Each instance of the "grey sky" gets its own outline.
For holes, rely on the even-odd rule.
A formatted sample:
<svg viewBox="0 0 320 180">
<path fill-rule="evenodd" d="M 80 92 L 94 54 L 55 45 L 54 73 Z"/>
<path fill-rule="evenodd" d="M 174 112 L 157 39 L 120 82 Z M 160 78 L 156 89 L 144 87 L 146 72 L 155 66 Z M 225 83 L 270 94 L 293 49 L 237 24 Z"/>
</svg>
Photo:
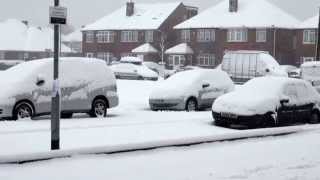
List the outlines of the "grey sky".
<svg viewBox="0 0 320 180">
<path fill-rule="evenodd" d="M 69 23 L 77 27 L 90 23 L 103 16 L 109 13 L 119 7 L 123 5 L 128 0 L 60 0 L 61 4 L 68 7 L 69 11 Z M 44 26 L 48 24 L 48 9 L 49 5 L 53 4 L 53 0 L 1 0 L 2 2 L 0 9 L 0 20 L 2 20 L 10 18 L 14 18 L 22 20 L 28 20 L 31 24 Z M 320 4 L 320 0 L 269 0 L 293 15 L 302 20 L 308 17 L 315 15 Z M 200 11 L 204 10 L 204 9 L 213 5 L 222 0 L 185 0 L 184 3 L 186 4 L 200 7 Z M 161 0 L 133 0 L 136 2 L 158 2 Z M 178 1 L 176 0 L 162 0 L 163 2 L 170 1 Z"/>
</svg>

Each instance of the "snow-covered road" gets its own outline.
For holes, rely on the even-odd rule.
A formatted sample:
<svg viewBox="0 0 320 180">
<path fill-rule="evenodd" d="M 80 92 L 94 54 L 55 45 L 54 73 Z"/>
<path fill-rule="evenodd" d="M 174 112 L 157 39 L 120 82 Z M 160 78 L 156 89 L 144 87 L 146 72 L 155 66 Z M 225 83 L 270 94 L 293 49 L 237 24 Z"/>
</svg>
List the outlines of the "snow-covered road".
<svg viewBox="0 0 320 180">
<path fill-rule="evenodd" d="M 253 157 L 249 157 L 250 147 L 254 147 L 253 151 L 263 152 L 263 142 L 267 142 L 275 147 L 272 151 L 279 156 L 286 150 L 292 151 L 291 147 L 301 149 L 304 158 L 313 159 L 314 150 L 306 148 L 313 142 L 308 138 L 319 139 L 320 135 L 317 130 L 320 126 L 302 125 L 291 129 L 317 129 L 312 134 L 303 133 L 302 137 L 306 137 L 307 141 L 300 147 L 299 141 L 300 135 L 235 142 L 196 146 L 195 148 L 173 148 L 151 152 L 146 152 L 147 156 L 142 155 L 146 153 L 128 153 L 123 155 L 87 157 L 81 157 L 73 159 L 54 160 L 47 163 L 41 163 L 33 165 L 26 165 L 23 170 L 13 166 L 0 166 L 0 179 L 18 179 L 20 174 L 28 177 L 25 172 L 43 165 L 45 169 L 51 169 L 58 164 L 58 169 L 66 176 L 67 171 L 60 169 L 60 164 L 65 164 L 64 168 L 68 169 L 75 164 L 82 162 L 90 167 L 93 162 L 106 168 L 108 163 L 113 164 L 110 176 L 103 176 L 104 173 L 101 168 L 97 168 L 96 176 L 90 173 L 80 172 L 82 176 L 70 173 L 70 179 L 80 177 L 87 177 L 79 179 L 88 179 L 92 176 L 96 179 L 108 177 L 112 179 L 125 179 L 130 176 L 123 176 L 119 175 L 121 162 L 129 169 L 134 159 L 139 164 L 132 170 L 127 170 L 126 174 L 132 174 L 133 179 L 154 179 L 152 175 L 161 179 L 208 179 L 212 177 L 239 179 L 249 177 L 246 173 L 255 167 L 265 172 L 275 172 L 278 164 L 264 170 L 265 163 L 253 160 L 259 158 L 257 152 Z M 61 146 L 62 150 L 85 149 L 99 147 L 111 147 L 142 143 L 159 142 L 200 138 L 230 136 L 241 133 L 248 133 L 253 132 L 228 129 L 212 126 L 211 111 L 195 112 L 190 113 L 184 112 L 151 112 L 148 107 L 148 96 L 155 82 L 143 81 L 125 81 L 118 81 L 118 86 L 120 98 L 120 106 L 109 111 L 107 119 L 99 119 L 89 118 L 85 115 L 80 114 L 72 119 L 61 119 Z M 29 120 L 12 122 L 4 121 L 0 122 L 0 157 L 13 157 L 18 154 L 49 152 L 50 148 L 50 120 L 44 117 L 34 121 Z M 241 156 L 248 160 L 249 166 L 237 167 L 231 163 L 233 157 L 244 162 Z M 304 160 L 295 157 L 291 159 L 287 155 L 284 164 L 296 160 L 298 168 Z M 169 178 L 154 171 L 158 168 L 162 168 L 174 177 Z M 227 175 L 223 167 L 230 167 L 235 168 L 234 174 Z M 144 168 L 150 169 L 150 172 L 141 174 L 141 178 L 135 172 Z M 288 143 L 294 141 L 289 148 L 280 143 L 283 139 Z M 308 165 L 319 169 L 317 160 L 308 164 Z M 159 161 L 160 164 L 154 163 L 148 168 L 144 162 Z M 226 147 L 226 162 L 223 161 L 223 147 Z M 201 168 L 196 168 L 194 173 L 183 173 L 179 171 L 191 172 L 199 163 Z M 182 167 L 174 169 L 170 164 L 176 164 Z M 237 158 L 235 153 L 233 146 L 239 150 Z M 314 147 L 320 148 L 320 144 L 315 142 Z M 86 165 L 79 165 L 80 170 Z M 30 172 L 30 179 L 35 179 Z M 18 172 L 11 175 L 9 171 Z M 283 171 L 290 171 L 283 167 Z M 305 153 L 310 152 L 310 157 Z M 269 156 L 266 161 L 271 161 Z M 47 176 L 42 173 L 43 178 Z M 279 143 L 276 145 L 273 140 Z M 308 167 L 302 170 L 307 171 Z M 314 157 L 320 159 L 318 155 Z M 307 151 L 301 148 L 309 149 Z"/>
</svg>

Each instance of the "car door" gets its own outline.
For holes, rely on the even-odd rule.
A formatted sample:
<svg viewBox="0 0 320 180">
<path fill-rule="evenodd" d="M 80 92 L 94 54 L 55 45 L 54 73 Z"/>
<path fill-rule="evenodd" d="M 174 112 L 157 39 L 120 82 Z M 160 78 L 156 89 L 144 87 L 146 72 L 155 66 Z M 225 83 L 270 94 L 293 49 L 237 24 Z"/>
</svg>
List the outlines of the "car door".
<svg viewBox="0 0 320 180">
<path fill-rule="evenodd" d="M 81 62 L 66 60 L 62 60 L 61 63 L 60 88 L 61 86 L 61 111 L 71 111 L 73 112 L 80 111 L 88 109 L 86 102 L 87 102 L 88 96 L 88 86 L 89 84 L 87 80 L 88 79 L 86 74 L 87 70 L 88 67 L 84 67 L 84 66 Z"/>
<path fill-rule="evenodd" d="M 278 122 L 280 125 L 284 125 L 293 123 L 294 122 L 296 117 L 295 116 L 297 108 L 298 98 L 297 88 L 296 88 L 295 84 L 289 84 L 285 86 L 283 94 L 287 98 L 289 98 L 285 100 L 289 100 L 287 102 L 283 101 L 284 99 L 279 100 L 282 101 L 280 108 L 278 110 Z"/>
<path fill-rule="evenodd" d="M 52 90 L 53 84 L 53 65 L 51 62 L 47 62 L 40 68 L 34 74 L 34 83 L 35 83 L 37 87 L 32 93 L 35 100 L 36 113 L 39 114 L 49 114 L 51 111 Z"/>
<path fill-rule="evenodd" d="M 211 107 L 216 98 L 222 95 L 223 95 L 225 90 L 216 82 L 213 79 L 205 78 L 201 81 L 200 94 L 199 92 L 200 96 L 201 104 L 203 107 Z"/>
<path fill-rule="evenodd" d="M 310 97 L 309 90 L 305 83 L 300 83 L 298 84 L 297 85 L 298 99 L 299 101 L 296 112 L 295 117 L 297 117 L 296 121 L 299 122 L 306 122 L 310 117 L 314 106 L 314 102 L 310 101 Z"/>
</svg>

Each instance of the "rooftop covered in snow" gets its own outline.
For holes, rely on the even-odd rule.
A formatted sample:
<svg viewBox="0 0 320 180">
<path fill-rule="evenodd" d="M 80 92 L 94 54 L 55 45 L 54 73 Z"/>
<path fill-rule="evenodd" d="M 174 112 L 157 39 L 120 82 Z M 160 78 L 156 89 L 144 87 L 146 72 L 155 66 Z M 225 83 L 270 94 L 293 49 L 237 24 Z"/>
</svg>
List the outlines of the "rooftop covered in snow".
<svg viewBox="0 0 320 180">
<path fill-rule="evenodd" d="M 53 51 L 53 30 L 48 27 L 43 27 L 45 28 L 31 26 L 24 23 L 18 20 L 12 19 L 0 22 L 0 51 L 25 51 L 38 52 L 49 51 L 47 50 Z M 62 52 L 71 52 L 71 49 L 62 44 Z"/>
<path fill-rule="evenodd" d="M 182 2 L 175 2 L 173 3 L 135 3 L 134 6 L 133 14 L 128 17 L 126 13 L 127 9 L 126 5 L 117 10 L 110 14 L 98 20 L 92 24 L 87 25 L 82 31 L 97 30 L 134 30 L 149 29 L 151 30 L 158 29 L 162 24 L 173 12 Z"/>
<path fill-rule="evenodd" d="M 318 27 L 319 19 L 319 15 L 315 15 L 317 16 L 314 16 L 306 20 L 300 24 L 299 24 L 298 28 L 301 29 L 309 29 L 307 28 L 313 29 L 317 29 Z"/>
<path fill-rule="evenodd" d="M 206 28 L 237 28 L 241 27 L 254 28 L 269 28 L 273 27 L 284 28 L 293 28 L 300 23 L 297 19 L 278 7 L 267 0 L 238 0 L 238 7 L 236 12 L 229 12 L 229 0 L 223 0 L 223 1 L 212 7 L 204 11 L 198 15 L 174 27 L 177 29 Z"/>
<path fill-rule="evenodd" d="M 73 32 L 65 36 L 64 35 L 63 41 L 68 42 L 81 42 L 82 40 L 82 32 L 79 30 L 77 30 Z"/>
<path fill-rule="evenodd" d="M 138 48 L 133 49 L 132 52 L 133 53 L 139 53 L 143 54 L 152 53 L 158 53 L 158 50 L 153 47 L 150 43 L 146 43 L 142 45 L 137 47 Z"/>
<path fill-rule="evenodd" d="M 179 44 L 165 51 L 166 54 L 181 54 L 183 55 L 188 54 L 192 54 L 194 53 L 192 49 L 185 43 L 180 43 L 182 44 Z"/>
</svg>

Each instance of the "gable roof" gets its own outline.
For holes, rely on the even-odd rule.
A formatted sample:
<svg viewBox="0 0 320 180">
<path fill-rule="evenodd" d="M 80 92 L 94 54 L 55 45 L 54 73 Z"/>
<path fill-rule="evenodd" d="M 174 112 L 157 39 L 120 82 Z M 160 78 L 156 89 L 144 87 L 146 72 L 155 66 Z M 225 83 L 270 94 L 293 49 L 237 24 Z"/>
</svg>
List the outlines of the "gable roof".
<svg viewBox="0 0 320 180">
<path fill-rule="evenodd" d="M 299 24 L 298 28 L 301 29 L 309 29 L 307 28 L 313 29 L 317 29 L 318 27 L 319 19 L 319 15 L 315 15 L 317 16 L 314 16 L 310 18 L 309 18 L 300 24 Z"/>
<path fill-rule="evenodd" d="M 155 48 L 149 43 L 144 43 L 146 44 L 141 45 L 136 48 L 132 50 L 132 53 L 143 53 L 141 54 L 146 53 L 158 53 L 158 50 Z"/>
<path fill-rule="evenodd" d="M 162 24 L 174 11 L 182 2 L 175 2 L 173 3 L 140 3 L 135 3 L 134 8 L 134 14 L 131 16 L 126 16 L 126 5 L 117 10 L 110 14 L 98 20 L 92 24 L 87 25 L 82 31 L 95 30 L 133 30 L 150 29 L 150 30 L 154 29 L 158 29 Z"/>
<path fill-rule="evenodd" d="M 202 28 L 237 28 L 241 27 L 256 28 L 279 27 L 277 28 L 293 28 L 300 23 L 296 18 L 290 15 L 273 4 L 266 0 L 238 0 L 238 12 L 229 12 L 229 0 L 223 0 L 223 1 L 212 7 L 204 11 L 198 15 L 174 27 L 177 29 Z"/>
<path fill-rule="evenodd" d="M 182 55 L 189 54 L 193 54 L 194 52 L 191 48 L 191 47 L 186 44 L 188 43 L 183 43 L 179 44 L 166 50 L 165 53 L 166 54 L 184 54 Z"/>
<path fill-rule="evenodd" d="M 25 25 L 25 24 L 18 20 L 10 19 L 0 23 L 0 50 L 7 51 L 24 51 L 43 52 L 47 50 L 53 51 L 53 31 L 50 27 L 40 28 L 29 26 Z M 62 44 L 61 47 L 62 52 L 71 52 L 71 49 Z"/>
</svg>

